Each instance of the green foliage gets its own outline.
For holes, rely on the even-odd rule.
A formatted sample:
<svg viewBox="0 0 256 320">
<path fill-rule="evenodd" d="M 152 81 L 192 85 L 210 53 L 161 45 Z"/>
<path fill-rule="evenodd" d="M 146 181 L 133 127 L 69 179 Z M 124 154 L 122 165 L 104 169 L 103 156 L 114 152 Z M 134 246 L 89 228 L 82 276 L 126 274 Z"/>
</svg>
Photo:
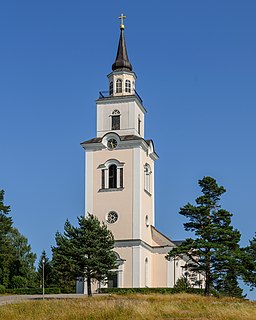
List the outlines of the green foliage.
<svg viewBox="0 0 256 320">
<path fill-rule="evenodd" d="M 91 295 L 91 282 L 95 280 L 102 281 L 110 274 L 111 269 L 115 268 L 116 257 L 113 251 L 114 245 L 114 239 L 112 234 L 104 223 L 101 224 L 99 220 L 94 215 L 88 215 L 86 218 L 82 216 L 78 218 L 78 227 L 75 227 L 67 220 L 64 227 L 64 234 L 57 232 L 55 237 L 57 246 L 52 248 L 53 254 L 53 262 L 54 270 L 57 272 L 59 279 L 65 279 L 65 281 L 71 281 L 79 277 L 88 279 L 87 280 L 88 295 Z"/>
<path fill-rule="evenodd" d="M 131 294 L 135 293 L 146 294 L 158 293 L 159 294 L 174 294 L 178 293 L 183 292 L 194 294 L 198 294 L 203 295 L 204 291 L 202 289 L 194 288 L 187 288 L 186 290 L 179 288 L 150 288 L 146 287 L 144 288 L 102 288 L 100 289 L 100 293 L 109 294 Z"/>
<path fill-rule="evenodd" d="M 9 260 L 11 259 L 12 255 L 13 249 L 10 244 L 7 237 L 12 227 L 12 221 L 11 217 L 7 217 L 10 211 L 10 206 L 8 206 L 4 205 L 4 191 L 0 189 L 0 284 L 4 285 L 6 288 L 9 284 Z"/>
<path fill-rule="evenodd" d="M 12 262 L 10 266 L 10 280 L 15 276 L 19 276 L 24 278 L 31 287 L 35 284 L 35 276 L 36 276 L 34 264 L 36 259 L 36 254 L 31 252 L 31 247 L 28 243 L 27 238 L 20 234 L 16 228 L 12 228 L 8 235 L 9 240 L 11 245 L 14 249 L 13 257 Z"/>
<path fill-rule="evenodd" d="M 185 256 L 189 259 L 186 265 L 187 271 L 192 272 L 201 273 L 205 280 L 205 295 L 209 295 L 211 288 L 214 288 L 223 294 L 234 296 L 242 296 L 242 291 L 238 285 L 237 278 L 241 273 L 241 250 L 239 246 L 240 236 L 240 232 L 231 226 L 231 220 L 232 214 L 225 210 L 221 209 L 219 202 L 221 195 L 226 191 L 223 186 L 218 186 L 216 180 L 210 177 L 206 177 L 198 181 L 203 195 L 196 199 L 196 206 L 189 203 L 180 209 L 180 214 L 187 218 L 189 221 L 183 224 L 186 231 L 193 231 L 196 239 L 188 238 L 178 247 L 169 252 L 167 259 L 170 259 L 181 256 Z"/>
<path fill-rule="evenodd" d="M 12 221 L 11 217 L 7 216 L 10 212 L 10 206 L 4 205 L 4 191 L 0 189 L 0 284 L 7 288 L 17 286 L 16 282 L 18 281 L 22 282 L 22 286 L 24 286 L 25 282 L 31 286 L 34 285 L 35 274 L 34 263 L 37 256 L 31 252 L 31 248 L 27 240 L 24 236 L 20 234 L 18 230 L 12 226 Z M 25 280 L 20 280 L 23 278 Z"/>
<path fill-rule="evenodd" d="M 27 287 L 27 284 L 28 282 L 26 278 L 21 276 L 13 276 L 11 280 L 11 287 L 14 288 L 23 288 Z"/>
<path fill-rule="evenodd" d="M 48 257 L 47 258 L 46 252 L 47 251 L 43 250 L 39 260 L 37 272 L 37 283 L 40 287 L 42 286 L 43 270 L 43 259 L 44 261 L 44 284 L 46 288 L 55 284 L 54 279 L 55 281 L 54 277 L 52 263 Z"/>
<path fill-rule="evenodd" d="M 251 290 L 255 289 L 256 287 L 256 234 L 253 239 L 249 241 L 249 246 L 243 248 L 243 256 L 242 260 L 244 268 L 242 275 L 242 277 L 246 284 L 249 285 Z"/>
<path fill-rule="evenodd" d="M 6 291 L 5 287 L 4 286 L 0 284 L 0 294 L 4 294 Z"/>
<path fill-rule="evenodd" d="M 177 281 L 174 287 L 174 288 L 180 292 L 187 292 L 187 290 L 191 288 L 191 285 L 188 279 L 186 278 L 188 277 L 182 276 L 184 277 L 180 277 Z"/>
</svg>

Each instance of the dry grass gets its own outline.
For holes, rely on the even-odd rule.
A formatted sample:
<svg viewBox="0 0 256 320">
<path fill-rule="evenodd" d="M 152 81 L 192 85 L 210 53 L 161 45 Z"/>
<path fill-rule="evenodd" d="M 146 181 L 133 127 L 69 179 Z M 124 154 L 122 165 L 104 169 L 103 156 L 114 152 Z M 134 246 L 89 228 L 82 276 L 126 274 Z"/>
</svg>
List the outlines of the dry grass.
<svg viewBox="0 0 256 320">
<path fill-rule="evenodd" d="M 165 319 L 188 320 L 194 319 L 199 320 L 256 320 L 256 302 L 227 298 L 208 298 L 195 295 L 184 294 L 168 295 L 162 295 L 156 294 L 146 295 L 135 294 L 122 296 L 121 295 L 101 296 L 90 298 L 58 300 L 33 301 L 16 304 L 0 306 L 0 320 L 50 320 L 54 319 L 61 320 L 95 320 L 99 319 L 116 320 L 135 320 L 139 319 L 148 320 Z"/>
</svg>

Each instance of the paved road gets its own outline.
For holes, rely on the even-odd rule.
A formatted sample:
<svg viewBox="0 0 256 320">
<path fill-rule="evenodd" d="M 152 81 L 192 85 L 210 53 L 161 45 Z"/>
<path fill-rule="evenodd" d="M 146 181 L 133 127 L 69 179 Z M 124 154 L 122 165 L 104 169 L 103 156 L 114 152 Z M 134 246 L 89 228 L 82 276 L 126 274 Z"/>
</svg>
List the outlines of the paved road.
<svg viewBox="0 0 256 320">
<path fill-rule="evenodd" d="M 5 304 L 12 303 L 16 303 L 24 301 L 33 300 L 42 300 L 44 296 L 40 295 L 2 295 L 4 296 L 0 296 L 0 306 Z M 45 299 L 57 299 L 82 298 L 87 297 L 87 295 L 79 294 L 45 294 Z"/>
</svg>

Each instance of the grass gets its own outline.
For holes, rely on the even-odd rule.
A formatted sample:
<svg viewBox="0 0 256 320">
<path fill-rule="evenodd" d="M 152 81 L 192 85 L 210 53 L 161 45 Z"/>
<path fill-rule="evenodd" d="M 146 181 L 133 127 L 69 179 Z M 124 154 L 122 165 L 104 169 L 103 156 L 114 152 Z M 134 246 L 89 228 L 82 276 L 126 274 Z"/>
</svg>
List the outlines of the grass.
<svg viewBox="0 0 256 320">
<path fill-rule="evenodd" d="M 63 320 L 96 320 L 100 319 L 113 320 L 135 320 L 139 319 L 148 320 L 168 319 L 185 320 L 256 320 L 256 302 L 230 298 L 223 298 L 205 297 L 196 295 L 184 294 L 165 295 L 155 294 L 145 295 L 136 294 L 126 295 L 99 296 L 90 298 L 54 300 L 34 301 L 29 301 L 16 304 L 5 305 L 0 307 L 0 320 L 50 320 L 54 319 Z"/>
</svg>

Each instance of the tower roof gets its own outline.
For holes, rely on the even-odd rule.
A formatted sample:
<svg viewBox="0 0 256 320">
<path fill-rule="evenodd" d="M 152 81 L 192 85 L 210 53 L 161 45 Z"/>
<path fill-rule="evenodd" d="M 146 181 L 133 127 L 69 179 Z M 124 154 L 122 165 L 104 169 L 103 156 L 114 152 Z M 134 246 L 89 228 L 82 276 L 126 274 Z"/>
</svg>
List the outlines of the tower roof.
<svg viewBox="0 0 256 320">
<path fill-rule="evenodd" d="M 122 15 L 120 18 L 122 18 L 120 28 L 120 35 L 118 48 L 116 58 L 114 64 L 112 65 L 112 69 L 113 71 L 118 70 L 123 70 L 132 71 L 132 66 L 128 58 L 124 34 L 124 29 L 123 18 L 126 17 Z"/>
</svg>

